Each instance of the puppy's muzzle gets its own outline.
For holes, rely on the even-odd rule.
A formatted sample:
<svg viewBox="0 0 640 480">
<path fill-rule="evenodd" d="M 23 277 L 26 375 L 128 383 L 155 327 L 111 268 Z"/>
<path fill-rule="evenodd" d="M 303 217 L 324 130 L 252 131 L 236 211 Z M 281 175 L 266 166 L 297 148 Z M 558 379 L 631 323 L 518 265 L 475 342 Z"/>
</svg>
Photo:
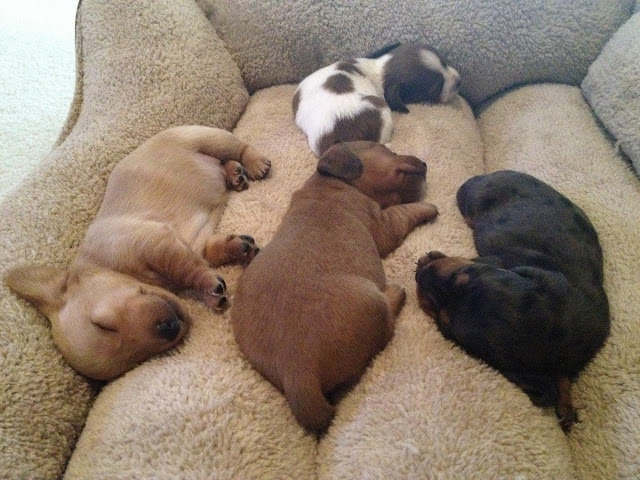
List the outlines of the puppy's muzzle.
<svg viewBox="0 0 640 480">
<path fill-rule="evenodd" d="M 160 322 L 156 326 L 156 333 L 162 338 L 171 341 L 175 340 L 180 333 L 182 328 L 183 324 L 182 320 L 180 319 L 175 311 L 169 313 L 168 317 Z"/>
<path fill-rule="evenodd" d="M 172 342 L 184 334 L 185 334 L 189 327 L 189 320 L 186 314 L 182 309 L 180 305 L 175 302 L 165 298 L 161 300 L 164 302 L 163 311 L 158 315 L 158 319 L 155 325 L 155 335 L 161 339 Z"/>
<path fill-rule="evenodd" d="M 474 262 L 463 258 L 455 257 L 449 257 L 438 251 L 430 251 L 418 260 L 415 278 L 417 285 L 417 295 L 421 308 L 429 315 L 435 317 L 440 310 L 444 307 L 445 300 L 450 294 L 449 290 L 455 281 L 451 278 L 463 267 Z"/>
</svg>

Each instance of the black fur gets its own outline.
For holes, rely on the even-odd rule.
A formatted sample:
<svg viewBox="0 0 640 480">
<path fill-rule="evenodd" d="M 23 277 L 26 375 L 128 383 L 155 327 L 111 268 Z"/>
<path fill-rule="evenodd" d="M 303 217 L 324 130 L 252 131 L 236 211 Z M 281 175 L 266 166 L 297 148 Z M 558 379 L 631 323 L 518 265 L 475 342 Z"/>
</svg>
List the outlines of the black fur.
<svg viewBox="0 0 640 480">
<path fill-rule="evenodd" d="M 461 345 L 468 353 L 486 361 L 523 389 L 537 405 L 548 406 L 557 405 L 562 392 L 558 390 L 558 378 L 574 379 L 604 344 L 610 329 L 608 301 L 603 286 L 603 258 L 596 231 L 583 211 L 550 186 L 529 175 L 512 171 L 501 171 L 471 178 L 457 192 L 459 209 L 473 230 L 476 247 L 480 257 L 473 262 L 461 262 L 459 267 L 437 268 L 444 263 L 439 254 L 420 261 L 416 277 L 419 298 L 429 306 L 443 335 Z"/>
<path fill-rule="evenodd" d="M 390 50 L 391 57 L 385 66 L 383 76 L 384 97 L 392 111 L 408 113 L 407 104 L 418 103 L 437 103 L 442 93 L 444 82 L 443 74 L 439 71 L 428 68 L 423 62 L 420 56 L 422 50 L 429 50 L 441 58 L 432 48 L 423 45 L 412 43 L 401 44 Z M 446 64 L 441 60 L 444 66 Z"/>
</svg>

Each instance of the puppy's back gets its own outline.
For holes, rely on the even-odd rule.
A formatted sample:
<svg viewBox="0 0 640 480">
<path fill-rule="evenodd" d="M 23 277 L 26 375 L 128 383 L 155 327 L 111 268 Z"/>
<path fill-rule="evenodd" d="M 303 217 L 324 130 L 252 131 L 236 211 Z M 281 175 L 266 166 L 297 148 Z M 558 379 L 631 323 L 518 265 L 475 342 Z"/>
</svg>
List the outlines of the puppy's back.
<svg viewBox="0 0 640 480">
<path fill-rule="evenodd" d="M 333 418 L 334 408 L 326 399 L 325 394 L 359 377 L 372 357 L 390 340 L 388 303 L 381 292 L 386 283 L 378 250 L 365 224 L 354 220 L 357 216 L 350 209 L 363 209 L 360 200 L 363 196 L 332 198 L 331 188 L 316 195 L 310 194 L 304 188 L 295 193 L 290 207 L 273 239 L 247 267 L 240 279 L 231 312 L 231 319 L 235 337 L 241 349 L 255 368 L 284 393 L 298 421 L 310 430 L 323 430 Z"/>
<path fill-rule="evenodd" d="M 506 269 L 525 264 L 558 270 L 579 283 L 586 277 L 589 282 L 601 284 L 603 275 L 603 260 L 597 232 L 584 212 L 567 198 L 547 184 L 530 175 L 513 171 L 504 170 L 471 178 L 458 190 L 457 197 L 458 206 L 464 217 L 472 224 L 477 251 L 482 256 L 497 255 L 504 261 Z"/>
<path fill-rule="evenodd" d="M 366 70 L 355 62 L 339 62 L 320 69 L 304 79 L 300 84 L 294 95 L 292 107 L 296 123 L 307 137 L 312 151 L 318 156 L 335 143 L 356 140 L 367 140 L 385 144 L 390 140 L 392 124 L 391 113 L 382 96 L 382 88 L 371 81 L 370 75 L 376 75 L 375 62 L 371 61 Z"/>
</svg>

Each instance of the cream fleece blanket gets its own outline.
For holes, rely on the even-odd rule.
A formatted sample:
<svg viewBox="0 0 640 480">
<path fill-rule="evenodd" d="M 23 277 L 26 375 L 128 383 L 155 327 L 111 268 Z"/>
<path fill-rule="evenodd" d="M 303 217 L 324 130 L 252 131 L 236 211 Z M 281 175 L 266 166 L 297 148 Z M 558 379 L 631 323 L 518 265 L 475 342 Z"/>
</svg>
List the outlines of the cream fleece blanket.
<svg viewBox="0 0 640 480">
<path fill-rule="evenodd" d="M 464 98 L 445 106 L 412 106 L 409 115 L 397 115 L 391 149 L 423 158 L 429 165 L 426 200 L 437 204 L 442 214 L 435 223 L 419 227 L 384 263 L 389 280 L 406 286 L 408 297 L 392 343 L 375 359 L 360 383 L 340 402 L 334 423 L 319 441 L 297 425 L 283 397 L 242 358 L 231 334 L 228 314 L 216 315 L 194 301 L 185 300 L 195 325 L 181 346 L 136 368 L 99 391 L 67 367 L 53 345 L 45 318 L 0 286 L 0 349 L 3 375 L 0 379 L 0 463 L 7 478 L 57 478 L 66 470 L 66 478 L 298 478 L 531 478 L 640 478 L 640 376 L 638 272 L 640 268 L 640 182 L 615 151 L 575 85 L 537 85 L 515 90 L 485 106 L 477 119 Z M 26 185 L 0 205 L 0 271 L 19 261 L 68 264 L 99 204 L 111 166 L 149 136 L 171 124 L 198 123 L 230 128 L 274 160 L 270 177 L 231 197 L 219 229 L 253 234 L 260 244 L 269 242 L 293 191 L 312 173 L 316 161 L 291 116 L 290 102 L 295 86 L 285 85 L 259 90 L 249 98 L 238 67 L 196 4 L 171 0 L 140 2 L 83 0 L 79 26 L 80 81 L 64 140 Z M 470 175 L 507 167 L 531 173 L 552 184 L 584 209 L 600 234 L 605 256 L 605 282 L 612 309 L 612 335 L 607 345 L 576 383 L 575 398 L 582 420 L 567 438 L 558 427 L 553 413 L 533 406 L 527 396 L 497 373 L 442 338 L 432 321 L 417 308 L 413 277 L 417 257 L 429 249 L 470 256 L 474 254 L 472 238 L 455 205 L 455 191 Z M 232 293 L 242 269 L 230 266 L 222 270 Z M 606 7 L 623 9 L 626 4 L 609 2 Z"/>
<path fill-rule="evenodd" d="M 633 15 L 615 34 L 605 46 L 598 58 L 589 68 L 588 73 L 581 85 L 585 97 L 607 129 L 615 136 L 621 148 L 629 157 L 636 171 L 640 174 L 640 96 L 638 92 L 640 81 L 640 12 Z"/>
</svg>

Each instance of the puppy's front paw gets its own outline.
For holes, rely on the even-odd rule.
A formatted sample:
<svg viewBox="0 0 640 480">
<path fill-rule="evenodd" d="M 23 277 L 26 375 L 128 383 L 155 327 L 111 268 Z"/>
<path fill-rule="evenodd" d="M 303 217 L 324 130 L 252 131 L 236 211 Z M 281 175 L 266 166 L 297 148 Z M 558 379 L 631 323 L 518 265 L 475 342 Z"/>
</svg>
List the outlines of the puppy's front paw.
<svg viewBox="0 0 640 480">
<path fill-rule="evenodd" d="M 248 264 L 257 254 L 260 250 L 251 236 L 230 234 L 225 237 L 221 237 L 212 238 L 207 244 L 205 250 L 205 256 L 207 260 L 212 266 L 216 266 L 233 263 Z"/>
<path fill-rule="evenodd" d="M 246 189 L 249 187 L 247 170 L 238 162 L 234 161 L 228 161 L 223 165 L 226 173 L 226 180 L 228 188 L 232 189 L 236 191 L 241 191 Z"/>
<path fill-rule="evenodd" d="M 422 223 L 431 221 L 435 219 L 439 215 L 438 208 L 433 204 L 424 202 L 420 204 L 422 208 L 421 213 L 421 217 L 420 219 Z"/>
<path fill-rule="evenodd" d="M 249 264 L 258 253 L 260 249 L 256 244 L 254 238 L 248 235 L 229 235 L 227 238 L 227 242 L 226 249 L 230 259 L 230 262 L 234 263 Z"/>
<path fill-rule="evenodd" d="M 214 280 L 208 285 L 200 290 L 202 301 L 212 310 L 220 312 L 225 310 L 229 305 L 228 297 L 226 293 L 227 289 L 226 284 L 223 278 L 216 275 Z"/>
</svg>

